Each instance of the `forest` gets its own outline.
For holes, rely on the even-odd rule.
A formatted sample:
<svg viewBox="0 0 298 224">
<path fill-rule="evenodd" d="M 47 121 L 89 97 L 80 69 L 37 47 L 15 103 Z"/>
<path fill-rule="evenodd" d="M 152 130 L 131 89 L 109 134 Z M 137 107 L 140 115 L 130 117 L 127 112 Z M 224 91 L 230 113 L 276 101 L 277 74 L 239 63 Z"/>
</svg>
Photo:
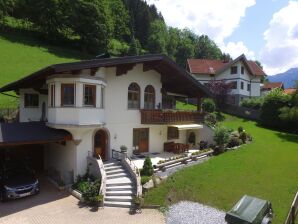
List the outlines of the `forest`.
<svg viewBox="0 0 298 224">
<path fill-rule="evenodd" d="M 198 35 L 188 29 L 180 29 L 167 26 L 162 15 L 154 5 L 148 5 L 144 0 L 36 0 L 0 0 L 0 28 L 1 32 L 7 32 L 16 31 L 22 34 L 30 34 L 48 43 L 70 48 L 75 49 L 92 56 L 101 55 L 108 55 L 112 57 L 156 53 L 166 54 L 184 68 L 187 58 L 230 59 L 230 55 L 223 53 L 215 43 L 206 35 Z"/>
</svg>

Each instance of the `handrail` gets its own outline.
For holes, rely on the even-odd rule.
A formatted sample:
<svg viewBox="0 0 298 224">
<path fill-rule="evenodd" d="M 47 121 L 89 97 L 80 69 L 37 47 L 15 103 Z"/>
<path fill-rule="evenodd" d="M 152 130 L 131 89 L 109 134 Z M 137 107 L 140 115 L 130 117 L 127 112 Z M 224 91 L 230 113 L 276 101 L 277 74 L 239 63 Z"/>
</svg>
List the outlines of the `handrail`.
<svg viewBox="0 0 298 224">
<path fill-rule="evenodd" d="M 298 190 L 297 192 L 292 203 L 291 207 L 286 219 L 285 224 L 295 224 L 296 217 L 298 213 Z"/>
<path fill-rule="evenodd" d="M 141 197 L 142 195 L 142 191 L 141 178 L 139 170 L 136 165 L 135 165 L 131 159 L 131 158 L 126 155 L 125 155 L 124 159 L 122 161 L 127 164 L 127 168 L 130 169 L 131 173 L 132 173 L 133 177 L 135 180 L 137 187 L 137 192 L 136 196 Z"/>
<path fill-rule="evenodd" d="M 125 155 L 126 154 L 120 151 L 118 151 L 114 149 L 112 149 L 112 158 L 117 160 L 121 160 Z M 123 156 L 120 156 L 121 155 Z"/>
</svg>

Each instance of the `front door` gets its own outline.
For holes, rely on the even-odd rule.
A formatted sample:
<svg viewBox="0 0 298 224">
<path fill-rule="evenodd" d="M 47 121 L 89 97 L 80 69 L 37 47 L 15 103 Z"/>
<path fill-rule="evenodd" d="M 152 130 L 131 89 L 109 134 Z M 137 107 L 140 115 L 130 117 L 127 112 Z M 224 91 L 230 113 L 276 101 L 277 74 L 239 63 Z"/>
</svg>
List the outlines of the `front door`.
<svg viewBox="0 0 298 224">
<path fill-rule="evenodd" d="M 133 141 L 134 147 L 138 146 L 139 152 L 143 153 L 149 151 L 149 128 L 139 128 L 137 129 L 133 129 Z"/>
<path fill-rule="evenodd" d="M 103 160 L 107 160 L 106 154 L 108 142 L 108 136 L 106 132 L 107 131 L 102 130 L 98 130 L 100 131 L 97 131 L 94 137 L 94 156 L 97 157 L 98 157 L 98 154 L 102 159 Z"/>
</svg>

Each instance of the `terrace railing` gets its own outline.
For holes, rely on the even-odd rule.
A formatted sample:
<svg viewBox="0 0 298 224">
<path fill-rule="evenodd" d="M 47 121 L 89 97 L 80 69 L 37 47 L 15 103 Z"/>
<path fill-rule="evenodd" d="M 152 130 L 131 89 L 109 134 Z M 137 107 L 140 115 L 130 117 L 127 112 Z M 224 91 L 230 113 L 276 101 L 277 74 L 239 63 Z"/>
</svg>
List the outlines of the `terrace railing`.
<svg viewBox="0 0 298 224">
<path fill-rule="evenodd" d="M 205 116 L 201 113 L 196 111 L 183 111 L 163 110 L 149 110 L 143 109 L 145 110 L 141 110 L 141 123 L 144 124 L 185 124 L 196 123 L 200 123 L 203 121 L 204 117 Z"/>
<path fill-rule="evenodd" d="M 297 217 L 298 211 L 298 190 L 297 192 L 292 203 L 291 207 L 286 220 L 285 223 L 286 224 L 295 224 L 295 221 Z"/>
</svg>

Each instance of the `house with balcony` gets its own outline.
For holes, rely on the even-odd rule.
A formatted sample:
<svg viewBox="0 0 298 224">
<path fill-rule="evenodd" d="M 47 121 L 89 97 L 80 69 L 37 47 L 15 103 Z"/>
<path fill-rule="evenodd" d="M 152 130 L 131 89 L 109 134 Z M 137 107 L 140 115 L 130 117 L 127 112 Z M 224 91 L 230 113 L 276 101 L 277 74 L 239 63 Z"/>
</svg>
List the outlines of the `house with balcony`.
<svg viewBox="0 0 298 224">
<path fill-rule="evenodd" d="M 175 96 L 193 97 L 199 99 L 210 94 L 208 89 L 197 81 L 184 70 L 179 67 L 170 59 L 163 55 L 145 55 L 128 57 L 99 59 L 69 63 L 51 65 L 28 76 L 5 86 L 0 89 L 1 93 L 14 91 L 20 96 L 19 117 L 19 123 L 1 124 L 0 147 L 20 147 L 27 150 L 31 149 L 34 145 L 38 145 L 36 152 L 40 155 L 37 159 L 42 169 L 51 174 L 58 176 L 65 183 L 72 183 L 77 175 L 83 175 L 86 171 L 88 163 L 86 158 L 91 155 L 104 161 L 112 160 L 115 151 L 119 151 L 121 146 L 125 145 L 128 149 L 127 153 L 129 157 L 135 152 L 143 154 L 158 153 L 171 149 L 182 150 L 189 144 L 189 136 L 192 136 L 191 146 L 195 147 L 201 140 L 212 141 L 212 131 L 202 124 L 203 116 L 199 111 L 175 111 Z"/>
<path fill-rule="evenodd" d="M 187 59 L 187 69 L 193 76 L 199 82 L 205 85 L 213 80 L 216 81 L 223 81 L 231 84 L 231 90 L 227 97 L 227 104 L 236 105 L 240 105 L 241 100 L 248 97 L 261 97 L 261 81 L 262 77 L 266 75 L 262 68 L 258 66 L 255 62 L 246 59 L 245 55 L 241 55 L 234 60 L 229 61 L 223 60 L 196 59 Z"/>
</svg>

